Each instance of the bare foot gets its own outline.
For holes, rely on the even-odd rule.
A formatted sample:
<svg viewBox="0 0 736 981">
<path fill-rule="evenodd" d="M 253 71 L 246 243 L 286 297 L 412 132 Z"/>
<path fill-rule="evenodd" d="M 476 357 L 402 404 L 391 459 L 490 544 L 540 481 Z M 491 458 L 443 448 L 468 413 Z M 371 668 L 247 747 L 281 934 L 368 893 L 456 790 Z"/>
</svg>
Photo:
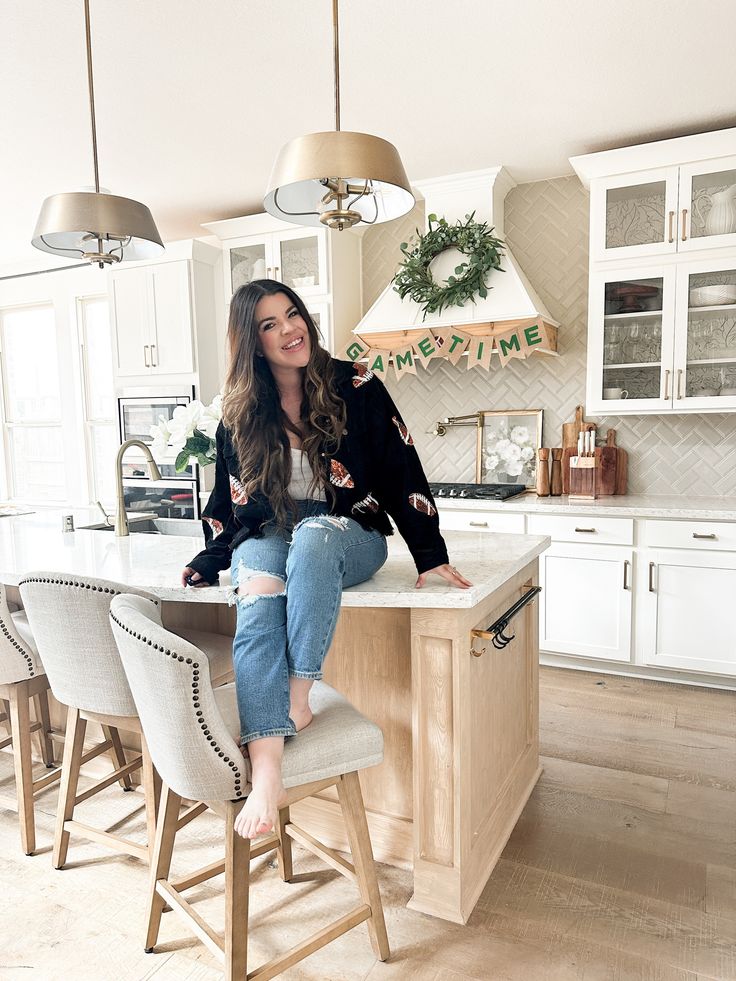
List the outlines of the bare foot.
<svg viewBox="0 0 736 981">
<path fill-rule="evenodd" d="M 300 708 L 292 706 L 290 708 L 290 717 L 294 724 L 297 732 L 307 727 L 311 722 L 313 718 L 312 712 L 308 705 Z"/>
<path fill-rule="evenodd" d="M 281 766 L 277 767 L 259 767 L 258 774 L 254 773 L 252 780 L 252 789 L 234 824 L 235 831 L 244 838 L 252 839 L 269 832 L 274 828 L 278 817 L 278 812 L 286 800 L 286 794 L 281 775 Z"/>
</svg>

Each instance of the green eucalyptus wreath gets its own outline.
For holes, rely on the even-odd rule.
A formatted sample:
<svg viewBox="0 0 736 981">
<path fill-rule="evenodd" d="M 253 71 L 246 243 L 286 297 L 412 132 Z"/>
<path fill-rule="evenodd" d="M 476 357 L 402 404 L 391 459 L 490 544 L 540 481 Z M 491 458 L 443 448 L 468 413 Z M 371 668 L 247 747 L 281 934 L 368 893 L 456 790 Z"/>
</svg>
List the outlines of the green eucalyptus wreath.
<svg viewBox="0 0 736 981">
<path fill-rule="evenodd" d="M 458 221 L 453 225 L 433 214 L 428 215 L 429 232 L 422 234 L 417 230 L 418 240 L 410 244 L 402 243 L 400 247 L 405 258 L 394 278 L 395 288 L 402 298 L 407 296 L 423 305 L 424 314 L 442 311 L 445 306 L 462 306 L 477 295 L 484 299 L 488 292 L 485 280 L 491 269 L 502 271 L 501 264 L 504 242 L 492 235 L 493 227 L 474 221 L 474 213 L 465 216 L 466 222 Z M 445 283 L 439 284 L 433 279 L 429 266 L 433 259 L 448 248 L 455 248 L 469 258 L 460 263 Z"/>
</svg>

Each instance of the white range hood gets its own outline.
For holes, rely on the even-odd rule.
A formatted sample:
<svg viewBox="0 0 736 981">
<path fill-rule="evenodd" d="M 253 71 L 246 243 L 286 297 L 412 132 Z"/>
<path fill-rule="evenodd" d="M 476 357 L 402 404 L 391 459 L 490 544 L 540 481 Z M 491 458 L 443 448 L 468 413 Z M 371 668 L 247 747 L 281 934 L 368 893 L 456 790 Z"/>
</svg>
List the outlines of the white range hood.
<svg viewBox="0 0 736 981">
<path fill-rule="evenodd" d="M 371 335 L 445 327 L 472 328 L 471 333 L 493 326 L 496 330 L 503 330 L 502 325 L 538 320 L 553 328 L 560 325 L 552 318 L 506 245 L 501 262 L 503 271 L 492 270 L 487 278 L 488 294 L 485 299 L 476 296 L 476 302 L 447 308 L 441 312 L 424 315 L 420 304 L 407 297 L 402 300 L 391 282 L 366 313 L 354 331 L 378 348 L 381 342 Z M 503 200 L 515 183 L 502 166 L 483 170 L 412 182 L 425 200 L 425 215 L 434 214 L 445 219 L 451 224 L 474 212 L 476 220 L 494 227 L 494 234 L 504 239 Z M 436 280 L 440 281 L 450 274 L 458 263 L 459 252 L 449 250 L 436 259 L 432 271 Z"/>
</svg>

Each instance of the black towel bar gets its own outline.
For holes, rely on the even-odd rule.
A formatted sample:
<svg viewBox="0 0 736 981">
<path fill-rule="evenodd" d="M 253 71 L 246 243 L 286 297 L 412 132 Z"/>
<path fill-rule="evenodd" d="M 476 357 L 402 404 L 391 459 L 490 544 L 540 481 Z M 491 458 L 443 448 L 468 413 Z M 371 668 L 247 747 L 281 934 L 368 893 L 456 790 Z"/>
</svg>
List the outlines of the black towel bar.
<svg viewBox="0 0 736 981">
<path fill-rule="evenodd" d="M 502 650 L 514 639 L 515 635 L 508 636 L 504 633 L 509 623 L 516 614 L 535 598 L 543 589 L 539 586 L 534 586 L 521 596 L 508 610 L 485 629 L 471 629 L 471 636 L 475 638 L 490 639 L 494 647 L 498 650 Z M 471 647 L 471 653 L 475 656 L 480 656 L 485 652 L 485 648 L 478 651 Z"/>
</svg>

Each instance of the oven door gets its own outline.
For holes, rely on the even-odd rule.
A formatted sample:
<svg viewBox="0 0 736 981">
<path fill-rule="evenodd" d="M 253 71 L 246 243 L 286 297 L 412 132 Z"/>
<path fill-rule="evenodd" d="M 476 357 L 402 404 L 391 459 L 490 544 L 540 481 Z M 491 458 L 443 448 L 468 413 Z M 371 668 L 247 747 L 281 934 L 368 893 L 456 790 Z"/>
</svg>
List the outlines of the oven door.
<svg viewBox="0 0 736 981">
<path fill-rule="evenodd" d="M 196 519 L 200 517 L 198 486 L 197 480 L 156 481 L 126 478 L 123 483 L 125 509 L 133 515 L 137 512 L 154 514 L 158 517 Z"/>
<path fill-rule="evenodd" d="M 118 398 L 120 436 L 121 442 L 133 438 L 138 439 L 150 446 L 153 440 L 150 434 L 151 426 L 158 424 L 161 417 L 170 422 L 177 406 L 186 405 L 192 400 L 194 392 L 193 387 L 187 394 L 173 395 L 150 394 L 146 393 L 122 397 Z M 127 451 L 123 463 L 123 479 L 148 480 L 148 471 L 143 453 L 132 447 Z M 177 474 L 173 460 L 168 463 L 159 463 L 160 472 L 166 480 L 174 480 L 193 481 L 197 479 L 196 464 L 188 466 L 183 472 Z"/>
</svg>

